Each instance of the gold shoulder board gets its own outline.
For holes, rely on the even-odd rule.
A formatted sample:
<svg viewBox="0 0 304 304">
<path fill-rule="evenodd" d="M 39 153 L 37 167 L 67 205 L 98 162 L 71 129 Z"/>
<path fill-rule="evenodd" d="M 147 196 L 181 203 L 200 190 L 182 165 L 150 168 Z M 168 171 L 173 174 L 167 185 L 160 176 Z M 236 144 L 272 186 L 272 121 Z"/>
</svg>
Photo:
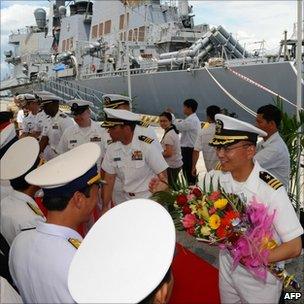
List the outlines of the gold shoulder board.
<svg viewBox="0 0 304 304">
<path fill-rule="evenodd" d="M 139 126 L 144 127 L 146 128 L 150 126 L 149 122 L 144 121 L 140 121 L 139 124 Z"/>
<path fill-rule="evenodd" d="M 259 177 L 271 187 L 275 190 L 276 190 L 283 186 L 283 184 L 277 179 L 269 173 L 264 171 L 260 171 L 259 176 Z"/>
<path fill-rule="evenodd" d="M 220 170 L 221 172 L 221 164 L 222 163 L 218 162 L 215 167 L 214 170 Z"/>
<path fill-rule="evenodd" d="M 150 144 L 155 140 L 153 139 L 152 139 L 146 136 L 142 135 L 140 136 L 138 136 L 138 138 L 139 140 L 144 142 L 148 144 Z"/>
<path fill-rule="evenodd" d="M 77 239 L 71 238 L 68 239 L 68 240 L 71 245 L 72 243 L 72 246 L 76 248 L 77 249 L 78 249 L 81 243 L 82 242 Z"/>
<path fill-rule="evenodd" d="M 27 202 L 27 204 L 30 208 L 35 214 L 40 216 L 43 217 L 44 217 L 43 213 L 42 212 L 38 207 L 33 204 L 29 202 Z"/>
</svg>

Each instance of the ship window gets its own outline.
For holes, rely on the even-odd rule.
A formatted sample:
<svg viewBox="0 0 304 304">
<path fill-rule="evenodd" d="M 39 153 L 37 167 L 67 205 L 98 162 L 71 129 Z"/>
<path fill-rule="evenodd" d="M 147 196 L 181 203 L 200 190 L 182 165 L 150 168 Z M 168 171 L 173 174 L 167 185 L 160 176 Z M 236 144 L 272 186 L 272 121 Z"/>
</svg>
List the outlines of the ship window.
<svg viewBox="0 0 304 304">
<path fill-rule="evenodd" d="M 124 15 L 120 15 L 119 25 L 119 29 L 121 30 L 125 28 L 125 23 L 124 25 L 125 19 L 125 15 L 123 14 Z"/>
<path fill-rule="evenodd" d="M 65 51 L 66 49 L 66 40 L 63 40 L 62 43 L 62 51 Z"/>
<path fill-rule="evenodd" d="M 141 26 L 143 27 L 139 27 L 138 37 L 138 41 L 139 41 L 143 42 L 145 38 L 145 26 Z"/>
<path fill-rule="evenodd" d="M 73 48 L 73 37 L 69 39 L 70 41 L 70 48 L 68 49 L 72 50 Z"/>
<path fill-rule="evenodd" d="M 70 41 L 68 38 L 66 41 L 66 50 L 69 50 L 70 48 Z"/>
<path fill-rule="evenodd" d="M 105 35 L 110 33 L 111 31 L 111 20 L 109 20 L 105 22 L 105 26 L 104 33 Z"/>
<path fill-rule="evenodd" d="M 133 37 L 133 41 L 135 41 L 136 43 L 138 34 L 138 29 L 136 28 L 135 27 Z"/>
<path fill-rule="evenodd" d="M 129 25 L 129 13 L 127 13 L 127 25 Z"/>
<path fill-rule="evenodd" d="M 128 41 L 132 41 L 133 32 L 132 28 L 130 31 L 129 29 L 128 40 Z"/>
<path fill-rule="evenodd" d="M 94 25 L 92 28 L 92 38 L 97 38 L 98 25 Z"/>
<path fill-rule="evenodd" d="M 99 26 L 99 36 L 98 34 L 99 37 L 103 36 L 103 23 L 100 23 Z"/>
</svg>

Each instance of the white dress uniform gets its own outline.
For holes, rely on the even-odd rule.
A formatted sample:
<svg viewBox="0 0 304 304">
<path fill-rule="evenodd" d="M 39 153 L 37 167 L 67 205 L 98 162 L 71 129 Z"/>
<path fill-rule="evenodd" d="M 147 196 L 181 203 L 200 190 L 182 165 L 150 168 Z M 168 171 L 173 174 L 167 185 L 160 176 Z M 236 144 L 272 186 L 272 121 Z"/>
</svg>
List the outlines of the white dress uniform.
<svg viewBox="0 0 304 304">
<path fill-rule="evenodd" d="M 288 149 L 285 143 L 281 137 L 277 131 L 265 141 L 264 140 L 258 143 L 257 148 L 257 153 L 254 158 L 260 163 L 260 165 L 282 181 L 282 182 L 287 190 L 289 182 L 290 176 L 290 157 Z"/>
<path fill-rule="evenodd" d="M 22 128 L 24 133 L 32 133 L 34 131 L 37 119 L 37 115 L 38 114 L 34 115 L 31 113 L 30 113 L 25 117 L 24 118 L 22 122 Z"/>
<path fill-rule="evenodd" d="M 36 123 L 34 127 L 34 132 L 39 132 L 41 133 L 43 129 L 43 124 L 45 124 L 47 120 L 51 119 L 50 118 L 43 110 L 39 112 L 38 112 L 36 116 Z M 41 138 L 41 135 L 40 136 Z"/>
<path fill-rule="evenodd" d="M 0 278 L 0 295 L 1 303 L 12 304 L 16 304 L 23 303 L 21 298 L 19 294 L 16 291 L 8 282 L 5 278 L 1 277 Z"/>
<path fill-rule="evenodd" d="M 69 267 L 76 250 L 75 244 L 81 241 L 82 237 L 74 230 L 64 226 L 45 223 L 40 223 L 35 230 L 26 231 L 22 233 L 16 238 L 11 247 L 9 261 L 10 272 L 24 302 L 29 303 L 74 303 L 68 289 L 67 282 Z"/>
<path fill-rule="evenodd" d="M 132 142 L 128 145 L 124 145 L 120 142 L 115 142 L 109 145 L 102 163 L 102 169 L 109 174 L 116 174 L 117 176 L 122 182 L 123 195 L 125 200 L 136 198 L 149 198 L 151 194 L 148 186 L 151 179 L 156 175 L 167 169 L 168 166 L 160 151 L 156 146 L 152 144 L 153 140 L 147 137 L 137 133 L 136 129 L 135 129 Z"/>
<path fill-rule="evenodd" d="M 200 131 L 197 138 L 194 148 L 195 151 L 202 151 L 203 155 L 203 157 L 206 169 L 209 171 L 215 168 L 218 162 L 219 161 L 214 148 L 210 147 L 209 143 L 214 136 L 215 132 L 215 123 L 207 123 L 209 124 L 203 126 Z"/>
<path fill-rule="evenodd" d="M 50 149 L 49 148 L 45 154 L 44 152 L 44 157 L 48 160 L 52 159 L 58 155 L 55 151 L 62 135 L 66 129 L 74 124 L 73 120 L 65 114 L 59 110 L 55 116 L 48 119 L 43 126 L 43 128 L 41 136 L 47 136 L 49 139 L 49 143 L 48 145 Z"/>
<path fill-rule="evenodd" d="M 255 162 L 254 168 L 247 180 L 243 183 L 235 182 L 230 172 L 212 171 L 206 175 L 206 182 L 207 190 L 210 180 L 210 176 L 213 176 L 213 186 L 216 188 L 219 182 L 222 188 L 228 193 L 234 193 L 238 195 L 248 203 L 255 197 L 260 202 L 268 206 L 271 215 L 275 209 L 274 227 L 275 231 L 274 238 L 278 244 L 289 241 L 303 234 L 303 229 L 296 215 L 285 189 L 279 181 Z M 277 303 L 280 297 L 283 284 L 270 273 L 267 274 L 266 284 L 256 279 L 242 266 L 238 266 L 232 272 L 232 259 L 230 255 L 227 251 L 220 251 L 220 290 L 222 303 Z M 280 266 L 284 266 L 284 263 L 280 262 Z"/>
<path fill-rule="evenodd" d="M 100 146 L 101 150 L 101 155 L 105 155 L 103 140 L 108 134 L 105 129 L 100 126 L 101 125 L 91 119 L 91 125 L 86 128 L 80 128 L 78 124 L 75 124 L 65 130 L 55 151 L 59 154 L 66 152 L 82 144 L 89 142 L 94 142 Z M 97 163 L 99 169 L 101 164 L 101 159 L 99 159 Z"/>
<path fill-rule="evenodd" d="M 13 189 L 9 196 L 5 197 L 1 202 L 1 232 L 9 244 L 10 246 L 14 239 L 21 231 L 35 228 L 39 222 L 44 222 L 45 218 L 43 214 L 36 203 L 31 197 L 24 193 L 14 190 Z"/>
</svg>

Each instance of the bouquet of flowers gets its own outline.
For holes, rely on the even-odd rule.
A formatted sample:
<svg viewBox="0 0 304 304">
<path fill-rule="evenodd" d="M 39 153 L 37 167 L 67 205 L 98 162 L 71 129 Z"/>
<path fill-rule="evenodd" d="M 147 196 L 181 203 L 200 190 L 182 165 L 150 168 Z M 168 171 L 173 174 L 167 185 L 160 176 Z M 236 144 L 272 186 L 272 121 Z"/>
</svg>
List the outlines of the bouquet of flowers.
<svg viewBox="0 0 304 304">
<path fill-rule="evenodd" d="M 175 223 L 177 229 L 184 230 L 199 241 L 218 246 L 222 249 L 228 249 L 233 259 L 233 266 L 235 268 L 240 263 L 246 267 L 255 277 L 266 281 L 267 271 L 269 271 L 279 279 L 283 281 L 285 287 L 290 286 L 297 290 L 300 289 L 299 283 L 295 280 L 293 275 L 289 275 L 283 268 L 280 268 L 274 264 L 268 265 L 268 257 L 271 249 L 275 248 L 277 245 L 273 238 L 273 221 L 275 213 L 270 214 L 266 205 L 254 199 L 247 205 L 236 194 L 229 194 L 222 190 L 213 191 L 212 187 L 207 191 L 198 187 L 188 186 L 184 178 L 180 178 L 174 188 L 169 190 L 155 193 L 152 198 L 160 203 L 166 202 L 169 211 Z"/>
</svg>

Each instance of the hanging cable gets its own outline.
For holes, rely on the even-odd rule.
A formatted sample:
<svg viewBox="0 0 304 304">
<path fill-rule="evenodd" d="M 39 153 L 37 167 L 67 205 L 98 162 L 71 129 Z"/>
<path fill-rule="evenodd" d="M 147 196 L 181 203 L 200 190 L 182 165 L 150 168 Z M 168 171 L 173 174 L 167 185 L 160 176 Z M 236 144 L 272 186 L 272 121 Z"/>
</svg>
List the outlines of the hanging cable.
<svg viewBox="0 0 304 304">
<path fill-rule="evenodd" d="M 211 73 L 207 67 L 205 67 L 205 68 L 207 72 L 214 81 L 227 96 L 234 102 L 244 110 L 251 115 L 255 117 L 257 116 L 256 113 L 241 102 L 228 92 L 216 79 Z"/>
</svg>

